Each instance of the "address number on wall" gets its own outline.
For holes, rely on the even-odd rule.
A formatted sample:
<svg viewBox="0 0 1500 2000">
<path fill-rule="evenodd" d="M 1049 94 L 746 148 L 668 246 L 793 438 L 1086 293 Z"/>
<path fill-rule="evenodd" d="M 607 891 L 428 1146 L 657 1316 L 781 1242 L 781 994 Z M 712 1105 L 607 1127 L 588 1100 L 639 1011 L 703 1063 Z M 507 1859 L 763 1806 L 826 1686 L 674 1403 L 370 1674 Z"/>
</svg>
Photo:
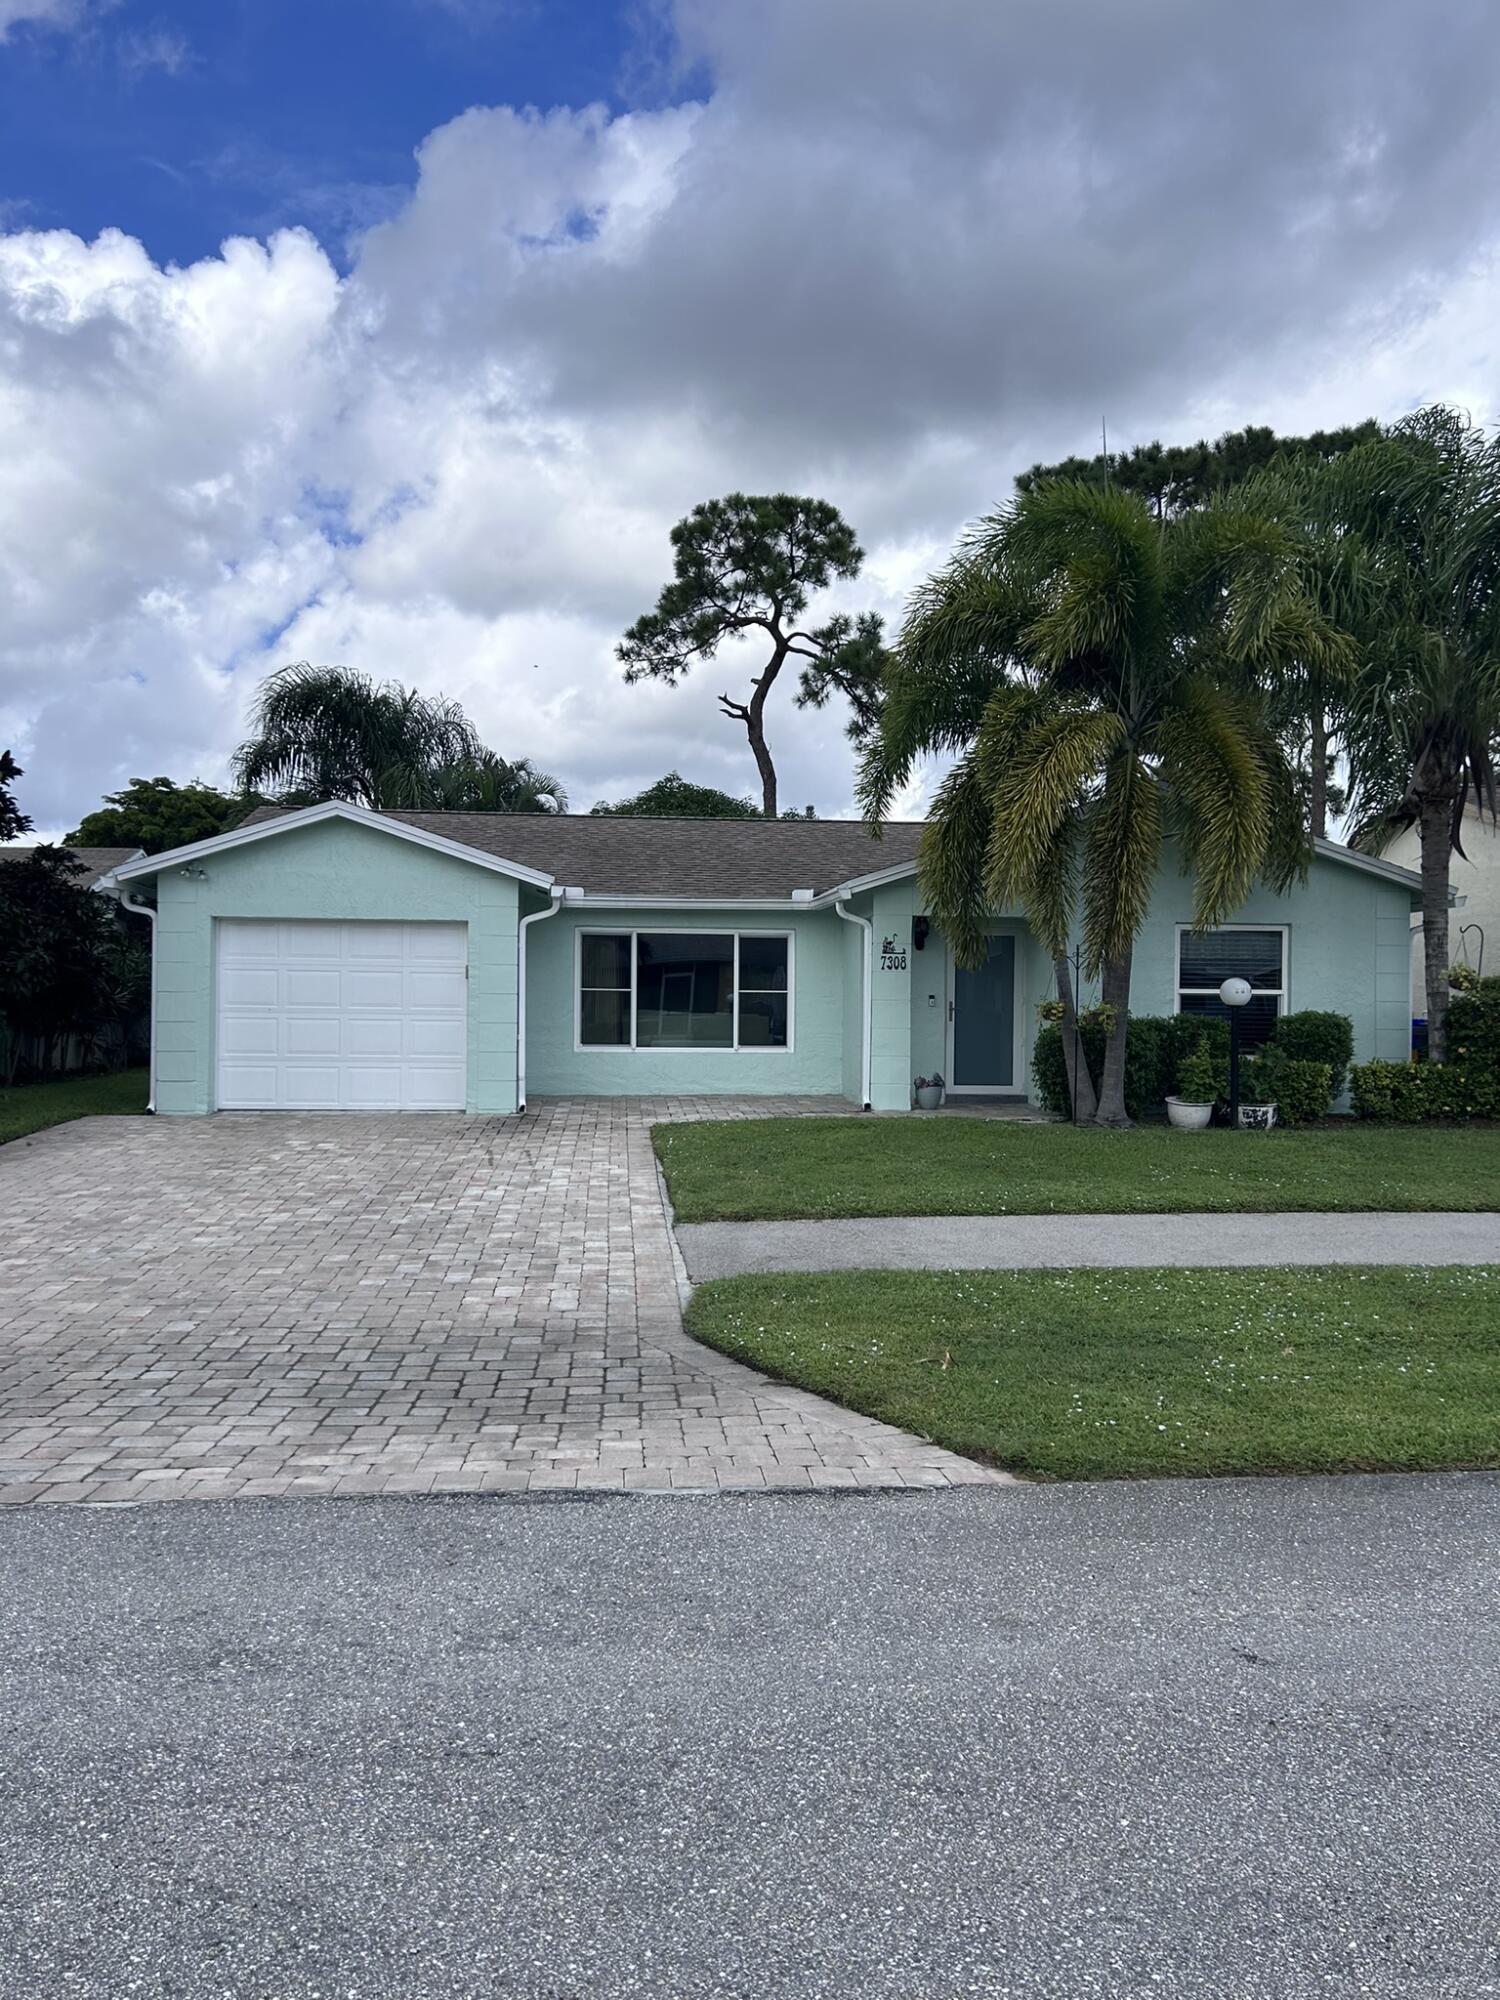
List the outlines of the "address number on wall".
<svg viewBox="0 0 1500 2000">
<path fill-rule="evenodd" d="M 881 971 L 906 971 L 908 962 L 908 955 L 905 945 L 899 945 L 895 936 L 887 936 L 882 938 L 881 949 Z"/>
</svg>

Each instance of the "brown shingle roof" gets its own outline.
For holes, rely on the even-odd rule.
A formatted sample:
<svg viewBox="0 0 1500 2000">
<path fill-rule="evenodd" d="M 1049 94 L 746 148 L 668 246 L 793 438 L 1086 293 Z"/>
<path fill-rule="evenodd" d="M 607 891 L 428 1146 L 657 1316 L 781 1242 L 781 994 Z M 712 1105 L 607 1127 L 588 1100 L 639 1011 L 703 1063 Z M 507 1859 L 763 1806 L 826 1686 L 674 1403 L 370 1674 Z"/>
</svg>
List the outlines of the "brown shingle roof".
<svg viewBox="0 0 1500 2000">
<path fill-rule="evenodd" d="M 140 852 L 139 848 L 78 846 L 61 849 L 86 872 L 78 878 L 79 886 L 92 886 L 100 877 L 129 860 Z M 23 860 L 36 851 L 36 843 L 0 846 L 0 860 Z"/>
<path fill-rule="evenodd" d="M 556 882 L 597 895 L 712 899 L 785 898 L 797 887 L 823 892 L 851 879 L 907 863 L 915 858 L 921 822 L 887 822 L 882 840 L 876 841 L 861 821 L 743 820 L 458 812 L 393 812 L 384 816 L 552 876 Z M 274 815 L 275 807 L 251 814 L 246 825 Z"/>
</svg>

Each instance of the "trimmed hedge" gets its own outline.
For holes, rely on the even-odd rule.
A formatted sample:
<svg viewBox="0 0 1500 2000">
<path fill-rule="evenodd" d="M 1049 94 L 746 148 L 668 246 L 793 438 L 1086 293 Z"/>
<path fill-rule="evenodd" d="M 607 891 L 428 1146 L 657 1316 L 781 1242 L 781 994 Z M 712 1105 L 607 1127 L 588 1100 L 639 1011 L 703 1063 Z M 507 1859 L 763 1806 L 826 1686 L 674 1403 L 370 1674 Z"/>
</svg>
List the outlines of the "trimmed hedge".
<svg viewBox="0 0 1500 2000">
<path fill-rule="evenodd" d="M 1452 995 L 1447 1016 L 1448 1059 L 1445 1063 L 1377 1061 L 1355 1067 L 1351 1073 L 1351 1096 L 1356 1113 L 1366 1119 L 1413 1123 L 1429 1119 L 1459 1120 L 1500 1117 L 1500 982 L 1485 980 L 1473 991 Z"/>
<path fill-rule="evenodd" d="M 1246 1102 L 1276 1100 L 1282 1121 L 1294 1125 L 1323 1117 L 1346 1086 L 1353 1046 L 1352 1026 L 1346 1016 L 1307 1009 L 1280 1017 L 1264 1050 L 1243 1060 L 1242 1093 Z M 1127 1040 L 1125 1090 L 1126 1110 L 1133 1120 L 1163 1111 L 1166 1097 L 1177 1090 L 1180 1068 L 1201 1042 L 1227 1082 L 1230 1029 L 1224 1016 L 1182 1012 L 1172 1017 L 1130 1016 Z M 1043 1104 L 1060 1117 L 1070 1113 L 1061 1027 L 1049 1023 L 1039 1031 L 1033 1051 L 1033 1072 Z M 1080 1018 L 1080 1039 L 1085 1058 L 1096 1083 L 1102 1072 L 1105 1034 L 1098 1020 L 1086 1012 Z"/>
</svg>

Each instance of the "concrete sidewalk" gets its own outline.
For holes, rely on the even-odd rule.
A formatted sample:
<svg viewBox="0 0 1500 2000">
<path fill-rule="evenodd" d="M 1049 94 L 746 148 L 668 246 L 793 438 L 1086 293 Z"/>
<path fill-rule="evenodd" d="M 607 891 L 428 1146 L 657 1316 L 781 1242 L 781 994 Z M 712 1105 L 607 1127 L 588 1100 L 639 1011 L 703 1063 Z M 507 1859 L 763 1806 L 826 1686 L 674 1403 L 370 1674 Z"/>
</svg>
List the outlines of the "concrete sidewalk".
<svg viewBox="0 0 1500 2000">
<path fill-rule="evenodd" d="M 1287 1213 L 1263 1214 L 1181 1214 L 922 1217 L 677 1225 L 676 1233 L 692 1281 L 747 1274 L 872 1269 L 946 1269 L 1373 1264 L 1500 1264 L 1500 1215 L 1493 1213 Z"/>
</svg>

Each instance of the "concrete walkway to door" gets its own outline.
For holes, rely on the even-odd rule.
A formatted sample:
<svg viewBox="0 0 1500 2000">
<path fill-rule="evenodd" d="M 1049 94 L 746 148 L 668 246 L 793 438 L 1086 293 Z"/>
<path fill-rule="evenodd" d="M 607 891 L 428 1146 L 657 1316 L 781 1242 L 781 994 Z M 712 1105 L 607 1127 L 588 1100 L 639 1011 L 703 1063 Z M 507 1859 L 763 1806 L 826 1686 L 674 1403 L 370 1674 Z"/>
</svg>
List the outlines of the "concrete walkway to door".
<svg viewBox="0 0 1500 2000">
<path fill-rule="evenodd" d="M 99 1502 L 242 1495 L 951 1485 L 1003 1478 L 899 1431 L 780 1385 L 691 1341 L 680 1319 L 682 1272 L 666 1215 L 648 1129 L 658 1119 L 829 1112 L 826 1099 L 551 1101 L 523 1119 L 234 1113 L 201 1120 L 108 1118 L 79 1121 L 0 1148 L 0 1500 Z"/>
</svg>

